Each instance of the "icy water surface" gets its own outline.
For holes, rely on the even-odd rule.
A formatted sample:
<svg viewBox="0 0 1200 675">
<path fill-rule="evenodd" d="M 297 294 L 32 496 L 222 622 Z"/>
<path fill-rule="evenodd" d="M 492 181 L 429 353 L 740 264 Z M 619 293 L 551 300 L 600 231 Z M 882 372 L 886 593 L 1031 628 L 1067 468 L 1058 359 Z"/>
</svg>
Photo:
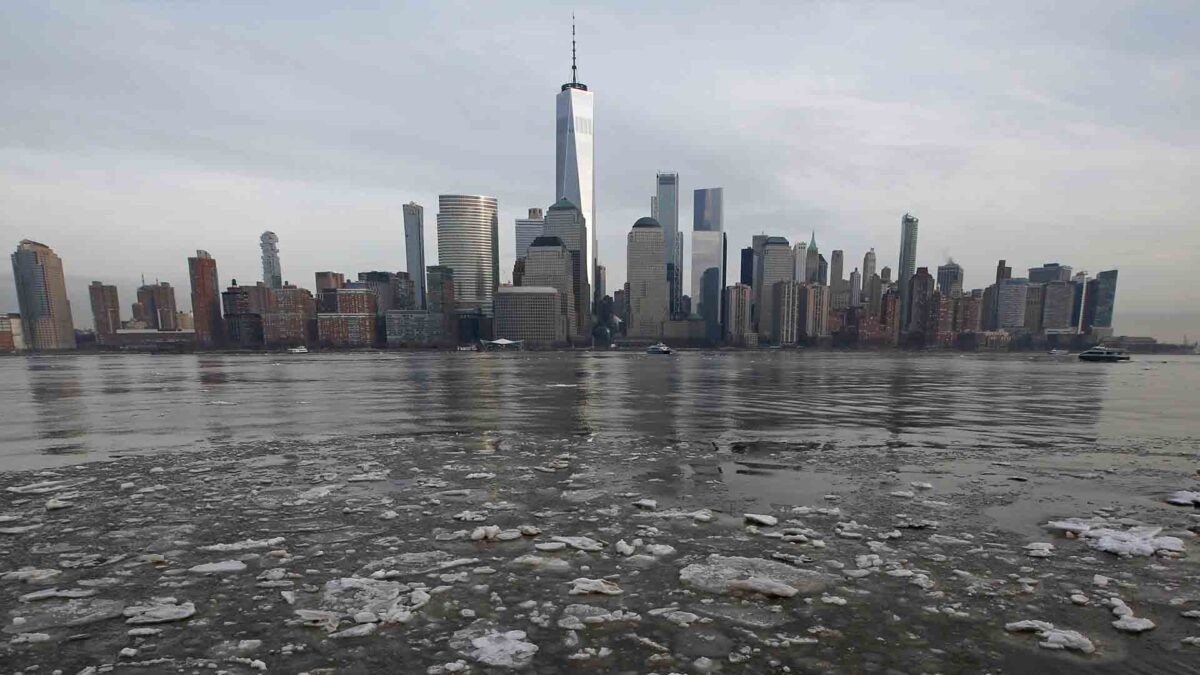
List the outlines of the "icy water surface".
<svg viewBox="0 0 1200 675">
<path fill-rule="evenodd" d="M 1140 357 L 1128 364 L 1087 364 L 1050 357 L 694 352 L 659 358 L 635 354 L 380 354 L 276 356 L 88 356 L 0 359 L 0 664 L 4 671 L 90 673 L 135 666 L 143 672 L 478 673 L 512 670 L 650 673 L 865 672 L 1193 672 L 1200 668 L 1200 592 L 1195 534 L 1200 493 L 1200 359 Z"/>
</svg>

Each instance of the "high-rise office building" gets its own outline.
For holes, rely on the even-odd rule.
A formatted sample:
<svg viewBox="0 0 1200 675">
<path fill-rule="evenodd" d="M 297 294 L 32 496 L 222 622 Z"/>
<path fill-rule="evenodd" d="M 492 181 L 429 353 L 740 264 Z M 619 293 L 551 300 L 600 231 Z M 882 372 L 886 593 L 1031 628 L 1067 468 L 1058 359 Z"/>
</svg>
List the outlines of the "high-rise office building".
<svg viewBox="0 0 1200 675">
<path fill-rule="evenodd" d="M 62 261 L 49 246 L 30 240 L 22 240 L 11 257 L 20 312 L 24 343 L 32 350 L 39 351 L 75 349 L 76 345 L 71 308 L 66 289 Z"/>
<path fill-rule="evenodd" d="M 454 311 L 456 305 L 454 271 L 446 265 L 427 266 L 426 276 L 428 281 L 427 304 L 428 311 L 438 314 L 443 322 L 443 338 L 452 342 L 457 338 L 456 325 L 454 318 Z"/>
<path fill-rule="evenodd" d="M 197 344 L 203 347 L 214 347 L 223 343 L 226 332 L 221 313 L 221 294 L 216 261 L 207 251 L 197 249 L 196 256 L 188 258 L 189 273 L 194 330 Z"/>
<path fill-rule="evenodd" d="M 565 198 L 561 198 L 547 210 L 545 217 L 544 236 L 558 238 L 570 253 L 572 258 L 573 301 L 575 317 L 573 325 L 569 327 L 569 335 L 581 338 L 591 335 L 592 300 L 593 296 L 588 280 L 587 261 L 591 259 L 589 255 L 586 219 L 577 205 Z M 533 282 L 522 282 L 527 286 Z"/>
<path fill-rule="evenodd" d="M 94 280 L 89 287 L 89 296 L 97 339 L 100 344 L 104 343 L 106 338 L 115 334 L 121 327 L 118 293 L 116 285 L 106 285 Z"/>
<path fill-rule="evenodd" d="M 588 288 L 594 287 L 595 268 L 598 263 L 598 237 L 594 196 L 595 188 L 594 179 L 593 94 L 586 85 L 578 81 L 575 54 L 575 32 L 572 24 L 572 81 L 563 84 L 556 99 L 556 169 L 555 200 L 565 198 L 579 207 L 587 227 L 586 267 Z"/>
<path fill-rule="evenodd" d="M 263 271 L 263 282 L 270 288 L 281 288 L 283 283 L 278 245 L 279 239 L 275 233 L 270 231 L 264 231 L 260 237 L 261 260 Z"/>
<path fill-rule="evenodd" d="M 823 254 L 818 254 L 818 262 L 816 283 L 823 285 L 828 285 L 828 278 L 829 266 Z"/>
<path fill-rule="evenodd" d="M 406 261 L 408 274 L 413 285 L 415 309 L 424 310 L 427 306 L 427 294 L 426 265 L 424 239 L 424 228 L 423 207 L 415 202 L 410 202 L 402 207 L 404 219 L 405 233 Z"/>
<path fill-rule="evenodd" d="M 665 237 L 661 225 L 652 218 L 642 218 L 636 221 L 627 237 L 627 264 L 629 315 L 626 334 L 631 337 L 656 339 L 662 336 L 665 322 L 669 320 L 669 292 L 666 275 L 665 250 Z"/>
<path fill-rule="evenodd" d="M 904 324 L 906 333 L 918 333 L 923 336 L 927 335 L 933 328 L 931 320 L 936 315 L 934 311 L 933 299 L 935 281 L 926 267 L 919 267 L 913 274 L 906 285 L 908 289 L 907 295 L 909 299 L 908 312 Z"/>
<path fill-rule="evenodd" d="M 882 295 L 884 287 L 881 276 L 873 273 L 869 280 L 865 280 L 864 299 L 863 304 L 866 310 L 866 314 L 869 319 L 876 320 L 880 318 Z"/>
<path fill-rule="evenodd" d="M 1042 327 L 1045 298 L 1045 284 L 1037 283 L 1028 283 L 1026 295 L 1025 316 L 1023 325 L 1024 331 L 1032 333 L 1038 333 L 1042 331 Z"/>
<path fill-rule="evenodd" d="M 793 279 L 801 283 L 807 283 L 808 279 L 807 270 L 807 243 L 801 241 L 793 246 Z"/>
<path fill-rule="evenodd" d="M 726 293 L 725 338 L 729 343 L 737 345 L 744 345 L 752 331 L 751 315 L 752 301 L 752 289 L 750 285 L 743 283 L 738 283 L 728 288 Z"/>
<path fill-rule="evenodd" d="M 821 262 L 824 257 L 820 255 L 815 238 L 815 230 L 811 236 L 810 241 L 806 249 L 805 274 L 804 282 L 808 283 L 825 283 L 821 277 Z"/>
<path fill-rule="evenodd" d="M 754 247 L 741 248 L 740 259 L 740 268 L 739 283 L 748 287 L 752 287 L 754 279 Z"/>
<path fill-rule="evenodd" d="M 892 271 L 890 266 L 884 266 L 880 271 L 881 280 L 885 286 L 892 284 Z"/>
<path fill-rule="evenodd" d="M 707 338 L 715 342 L 721 338 L 720 324 L 722 319 L 721 303 L 724 287 L 725 265 L 724 248 L 725 240 L 723 226 L 723 187 L 694 190 L 691 294 L 694 314 L 705 320 Z"/>
<path fill-rule="evenodd" d="M 1106 337 L 1112 335 L 1113 325 L 1113 318 L 1117 285 L 1118 269 L 1099 272 L 1096 277 L 1087 282 L 1086 299 L 1084 304 L 1083 319 L 1084 330 L 1091 335 L 1098 337 Z"/>
<path fill-rule="evenodd" d="M 898 281 L 900 292 L 900 316 L 904 318 L 906 324 L 909 313 L 908 307 L 909 297 L 909 282 L 915 270 L 919 220 L 906 212 L 902 218 L 902 232 L 898 265 Z"/>
<path fill-rule="evenodd" d="M 952 260 L 946 264 L 937 267 L 937 289 L 943 296 L 951 298 L 956 297 L 962 293 L 963 276 L 963 270 L 961 266 Z"/>
<path fill-rule="evenodd" d="M 864 256 L 862 271 L 862 278 L 867 284 L 876 273 L 876 255 L 872 247 Z"/>
<path fill-rule="evenodd" d="M 1084 307 L 1087 301 L 1087 289 L 1089 278 L 1087 271 L 1080 271 L 1073 276 L 1072 281 L 1074 292 L 1072 306 L 1072 326 L 1080 333 L 1085 332 L 1085 327 L 1083 321 L 1084 311 Z"/>
<path fill-rule="evenodd" d="M 834 293 L 840 293 L 845 290 L 842 287 L 842 281 L 847 281 L 843 275 L 846 262 L 846 251 L 835 250 L 829 253 L 829 289 Z"/>
<path fill-rule="evenodd" d="M 592 294 L 592 314 L 595 315 L 598 311 L 598 307 L 600 303 L 606 295 L 607 287 L 607 269 L 605 265 L 597 265 L 595 273 L 595 287 Z"/>
<path fill-rule="evenodd" d="M 775 325 L 774 314 L 775 301 L 774 297 L 775 285 L 779 282 L 793 280 L 794 264 L 790 243 L 785 237 L 771 236 L 763 244 L 761 283 L 762 287 L 758 294 L 760 308 L 757 319 L 758 323 L 757 332 L 765 339 L 770 340 Z"/>
<path fill-rule="evenodd" d="M 557 290 L 560 305 L 558 314 L 563 325 L 563 336 L 578 335 L 577 330 L 575 281 L 580 262 L 557 236 L 544 235 L 534 240 L 528 250 L 525 259 L 525 268 L 522 279 L 522 286 L 547 287 Z"/>
<path fill-rule="evenodd" d="M 1015 331 L 1024 328 L 1025 324 L 1026 307 L 1029 288 L 1028 280 L 1023 278 L 1006 278 L 1000 280 L 996 286 L 995 302 L 996 328 L 1000 330 Z"/>
<path fill-rule="evenodd" d="M 1072 268 L 1069 266 L 1064 266 L 1056 262 L 1044 264 L 1040 267 L 1028 269 L 1028 278 L 1030 283 L 1036 283 L 1043 284 L 1058 281 L 1070 281 L 1072 276 Z"/>
<path fill-rule="evenodd" d="M 542 208 L 529 208 L 528 217 L 516 219 L 514 229 L 515 259 L 523 258 L 533 241 L 544 234 L 544 216 Z"/>
<path fill-rule="evenodd" d="M 481 311 L 486 316 L 492 316 L 494 293 L 499 283 L 499 274 L 497 200 L 493 197 L 476 195 L 440 195 L 437 222 L 439 264 L 454 269 L 454 295 L 457 309 Z"/>
<path fill-rule="evenodd" d="M 145 322 L 148 328 L 164 331 L 175 331 L 179 330 L 176 299 L 173 287 L 167 282 L 162 282 L 150 285 L 144 284 L 137 289 L 137 304 L 135 308 L 140 307 L 141 320 Z"/>
<path fill-rule="evenodd" d="M 851 272 L 849 279 L 849 306 L 856 307 L 862 304 L 862 276 L 857 267 Z"/>
<path fill-rule="evenodd" d="M 566 340 L 565 324 L 559 311 L 561 301 L 560 292 L 554 288 L 545 286 L 523 286 L 519 287 L 505 287 L 498 289 L 496 302 L 495 333 L 498 338 L 547 345 L 561 343 Z"/>
<path fill-rule="evenodd" d="M 1043 330 L 1050 332 L 1072 332 L 1072 320 L 1071 316 L 1074 292 L 1074 284 L 1068 280 L 1056 280 L 1045 283 L 1044 290 L 1043 309 L 1041 322 Z"/>
<path fill-rule="evenodd" d="M 672 318 L 679 318 L 681 313 L 682 291 L 682 241 L 679 229 L 678 173 L 656 173 L 656 196 L 652 203 L 653 212 L 652 217 L 659 222 L 663 229 L 665 240 L 665 259 L 670 298 L 670 311 Z"/>
<path fill-rule="evenodd" d="M 798 310 L 798 334 L 803 336 L 810 340 L 818 339 L 829 335 L 828 319 L 830 306 L 830 290 L 828 286 L 812 283 L 802 285 L 800 293 L 800 302 Z"/>
</svg>

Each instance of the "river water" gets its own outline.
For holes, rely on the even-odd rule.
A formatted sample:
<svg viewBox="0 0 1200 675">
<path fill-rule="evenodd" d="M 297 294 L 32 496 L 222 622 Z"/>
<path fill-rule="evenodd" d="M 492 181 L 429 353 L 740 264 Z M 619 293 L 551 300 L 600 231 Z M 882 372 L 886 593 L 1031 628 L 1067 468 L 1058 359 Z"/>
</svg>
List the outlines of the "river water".
<svg viewBox="0 0 1200 675">
<path fill-rule="evenodd" d="M 560 672 L 566 663 L 595 672 L 933 671 L 1192 670 L 1200 661 L 1200 619 L 1194 544 L 1198 510 L 1164 503 L 1175 490 L 1200 490 L 1200 358 L 1143 356 L 1125 364 L 1093 364 L 1043 355 L 878 354 L 767 351 L 685 352 L 666 357 L 624 353 L 375 353 L 283 355 L 75 355 L 0 359 L 0 498 L 1 608 L 10 616 L 0 664 L 80 669 L 124 661 L 171 672 L 210 666 L 250 673 L 259 664 L 281 672 L 454 672 L 492 668 Z M 195 613 L 155 625 L 163 632 L 130 636 L 122 615 L 168 594 Z M 1112 625 L 1123 603 L 1155 626 L 1137 635 Z M 1114 549 L 1087 529 L 1150 543 L 1145 556 Z M 772 516 L 776 524 L 747 522 L 746 513 Z M 52 588 L 77 594 L 25 597 Z M 1023 619 L 1049 622 L 1022 632 Z"/>
</svg>

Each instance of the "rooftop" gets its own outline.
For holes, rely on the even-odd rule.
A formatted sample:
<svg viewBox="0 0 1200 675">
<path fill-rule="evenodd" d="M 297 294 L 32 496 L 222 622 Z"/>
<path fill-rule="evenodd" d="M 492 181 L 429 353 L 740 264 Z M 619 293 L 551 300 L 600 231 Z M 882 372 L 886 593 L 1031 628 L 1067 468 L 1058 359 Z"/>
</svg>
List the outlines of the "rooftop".
<svg viewBox="0 0 1200 675">
<path fill-rule="evenodd" d="M 661 228 L 661 224 L 655 219 L 651 217 L 642 217 L 635 222 L 633 226 L 635 228 Z"/>
</svg>

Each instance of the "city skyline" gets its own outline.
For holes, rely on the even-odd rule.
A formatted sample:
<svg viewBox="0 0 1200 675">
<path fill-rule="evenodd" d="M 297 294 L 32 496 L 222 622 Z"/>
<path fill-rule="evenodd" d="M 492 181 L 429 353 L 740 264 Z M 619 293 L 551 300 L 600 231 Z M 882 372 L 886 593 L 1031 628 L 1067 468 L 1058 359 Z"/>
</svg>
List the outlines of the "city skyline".
<svg viewBox="0 0 1200 675">
<path fill-rule="evenodd" d="M 1161 311 L 1194 304 L 1195 286 L 1173 277 L 1194 258 L 1186 190 L 1165 194 L 1171 185 L 1187 185 L 1195 171 L 1131 165 L 1159 183 L 1132 201 L 1115 199 L 1129 190 L 1099 190 L 1103 179 L 1131 185 L 1105 168 L 1090 168 L 1087 153 L 1049 172 L 1050 178 L 1097 185 L 1089 200 L 1072 190 L 1047 190 L 1054 198 L 1032 202 L 1025 197 L 1062 145 L 1028 151 L 1042 169 L 1010 165 L 986 191 L 962 189 L 976 162 L 999 161 L 996 153 L 968 153 L 970 134 L 945 146 L 931 141 L 925 114 L 946 116 L 956 131 L 975 131 L 989 116 L 955 109 L 942 88 L 924 82 L 913 91 L 939 95 L 911 109 L 853 54 L 847 54 L 867 83 L 842 89 L 800 79 L 800 90 L 814 102 L 804 109 L 826 123 L 837 110 L 851 129 L 868 122 L 866 113 L 889 113 L 869 149 L 851 144 L 815 164 L 806 161 L 804 180 L 773 151 L 748 175 L 733 166 L 747 155 L 716 138 L 743 139 L 743 124 L 723 115 L 697 114 L 668 129 L 661 115 L 637 104 L 647 89 L 665 84 L 673 92 L 692 82 L 666 83 L 628 65 L 631 59 L 653 59 L 658 47 L 619 51 L 612 36 L 620 13 L 579 13 L 580 58 L 601 104 L 605 132 L 595 150 L 599 235 L 598 263 L 607 265 L 609 294 L 625 280 L 623 241 L 629 223 L 644 214 L 647 177 L 664 166 L 679 175 L 681 192 L 716 184 L 726 187 L 726 231 L 736 252 L 758 231 L 803 242 L 813 229 L 825 248 L 846 251 L 853 261 L 873 246 L 885 265 L 897 260 L 895 214 L 909 211 L 921 218 L 921 245 L 914 264 L 935 269 L 951 255 L 965 267 L 964 289 L 985 287 L 994 258 L 1004 256 L 1019 270 L 1057 259 L 1091 271 L 1119 268 L 1123 273 L 1115 327 L 1125 333 L 1122 316 L 1139 308 Z M 27 134 L 56 121 L 34 113 L 61 82 L 20 83 L 25 97 L 4 104 L 4 196 L 12 207 L 0 226 L 10 243 L 26 238 L 47 242 L 66 262 L 70 298 L 82 307 L 91 279 L 118 286 L 121 297 L 132 297 L 138 273 L 187 289 L 186 257 L 200 247 L 222 260 L 222 279 L 256 279 L 255 233 L 270 228 L 282 239 L 284 280 L 306 287 L 316 270 L 405 269 L 401 205 L 411 200 L 431 208 L 440 193 L 492 194 L 499 199 L 501 281 L 512 274 L 512 222 L 529 208 L 554 203 L 542 187 L 554 141 L 549 98 L 567 78 L 569 15 L 537 17 L 504 41 L 540 37 L 516 66 L 511 95 L 490 91 L 499 107 L 493 123 L 456 129 L 456 143 L 480 143 L 487 151 L 471 166 L 419 142 L 388 159 L 355 154 L 349 142 L 361 131 L 395 143 L 399 132 L 381 118 L 357 116 L 313 145 L 252 144 L 251 159 L 212 147 L 201 154 L 172 128 L 193 119 L 171 107 L 146 122 L 163 145 L 148 149 L 126 131 L 95 118 L 103 131 L 99 154 L 128 155 L 121 171 L 99 170 L 84 154 L 50 139 L 29 143 Z M 878 171 L 847 175 L 844 170 L 904 140 L 914 152 L 885 178 L 905 189 L 880 188 Z M 350 163 L 347 176 L 335 177 L 322 170 L 280 169 L 280 158 L 319 149 Z M 52 9 L 22 8 L 13 13 L 14 25 L 33 25 L 44 34 L 73 33 L 72 21 Z M 201 29 L 171 8 L 144 9 L 129 29 L 163 49 L 147 22 L 155 17 L 185 32 Z M 251 88 L 257 69 L 243 74 L 203 43 L 195 48 L 227 69 L 227 82 L 205 84 L 210 90 Z M 254 129 L 278 119 L 292 130 L 310 123 L 284 102 L 264 106 L 263 116 L 248 121 Z M 761 49 L 740 56 L 720 41 L 709 58 L 747 69 L 772 43 L 772 32 Z M 416 129 L 437 129 L 436 116 L 455 110 L 457 91 L 441 95 L 426 118 L 405 121 Z M 882 9 L 863 29 L 869 34 L 916 21 Z M 1172 246 L 1128 248 L 1122 229 L 1166 237 Z M 113 265 L 117 251 L 133 247 L 137 228 L 162 228 L 154 237 L 136 237 L 139 258 Z M 1137 54 L 1116 43 L 1105 57 L 1124 74 Z M 1069 109 L 1096 134 L 1115 129 L 1077 105 Z M 41 54 L 33 42 L 14 40 L 2 48 L 15 58 Z M 435 60 L 435 68 L 495 69 L 481 58 L 459 63 Z M 1143 132 L 1106 149 L 1132 152 L 1133 141 L 1151 143 L 1150 128 L 1133 126 Z M 783 63 L 785 77 L 796 78 L 813 46 Z M 88 20 L 116 23 L 130 11 L 101 7 Z M 202 127 L 237 114 L 229 106 L 209 106 Z M 644 150 L 628 151 L 629 142 L 651 130 L 662 133 Z M 53 56 L 55 63 L 71 64 L 87 53 L 84 45 Z M 1004 101 L 1037 113 L 1049 104 L 1017 96 Z M 810 10 L 829 24 L 847 20 L 827 6 Z M 0 283 L 0 300 L 16 310 L 11 280 Z M 1008 126 L 1006 141 L 1027 142 L 1032 132 Z M 775 115 L 796 104 L 789 100 L 767 105 L 765 113 L 738 113 Z M 407 86 L 430 85 L 429 75 L 404 74 Z M 357 104 L 363 96 L 351 83 L 345 97 L 332 100 Z M 246 33 L 229 39 L 273 50 Z M 1042 81 L 1042 95 L 1072 93 Z M 424 176 L 406 177 L 407 163 L 427 169 Z M 348 30 L 354 18 L 339 14 L 333 26 Z M 94 187 L 101 178 L 114 196 L 103 199 Z M 685 224 L 693 214 L 683 198 L 678 218 Z M 752 88 L 760 108 L 774 96 Z M 418 15 L 436 29 L 446 17 Z M 685 235 L 684 266 L 691 260 L 691 238 Z M 1090 37 L 1068 32 L 1066 40 L 1086 44 Z M 950 31 L 951 42 L 962 42 L 967 30 Z M 432 223 L 426 223 L 426 241 L 436 246 Z M 119 110 L 127 101 L 111 98 L 105 105 Z M 153 66 L 140 62 L 125 64 L 136 72 Z M 189 295 L 181 290 L 176 300 L 186 310 Z M 1178 339 L 1187 328 L 1157 335 Z M 92 323 L 75 311 L 76 327 Z M 929 162 L 939 155 L 947 161 L 940 169 Z M 291 199 L 301 185 L 312 194 Z M 685 293 L 695 296 L 685 269 Z M 822 137 L 802 133 L 804 143 Z M 239 133 L 219 138 L 231 144 Z M 748 145 L 763 151 L 759 138 Z"/>
</svg>

